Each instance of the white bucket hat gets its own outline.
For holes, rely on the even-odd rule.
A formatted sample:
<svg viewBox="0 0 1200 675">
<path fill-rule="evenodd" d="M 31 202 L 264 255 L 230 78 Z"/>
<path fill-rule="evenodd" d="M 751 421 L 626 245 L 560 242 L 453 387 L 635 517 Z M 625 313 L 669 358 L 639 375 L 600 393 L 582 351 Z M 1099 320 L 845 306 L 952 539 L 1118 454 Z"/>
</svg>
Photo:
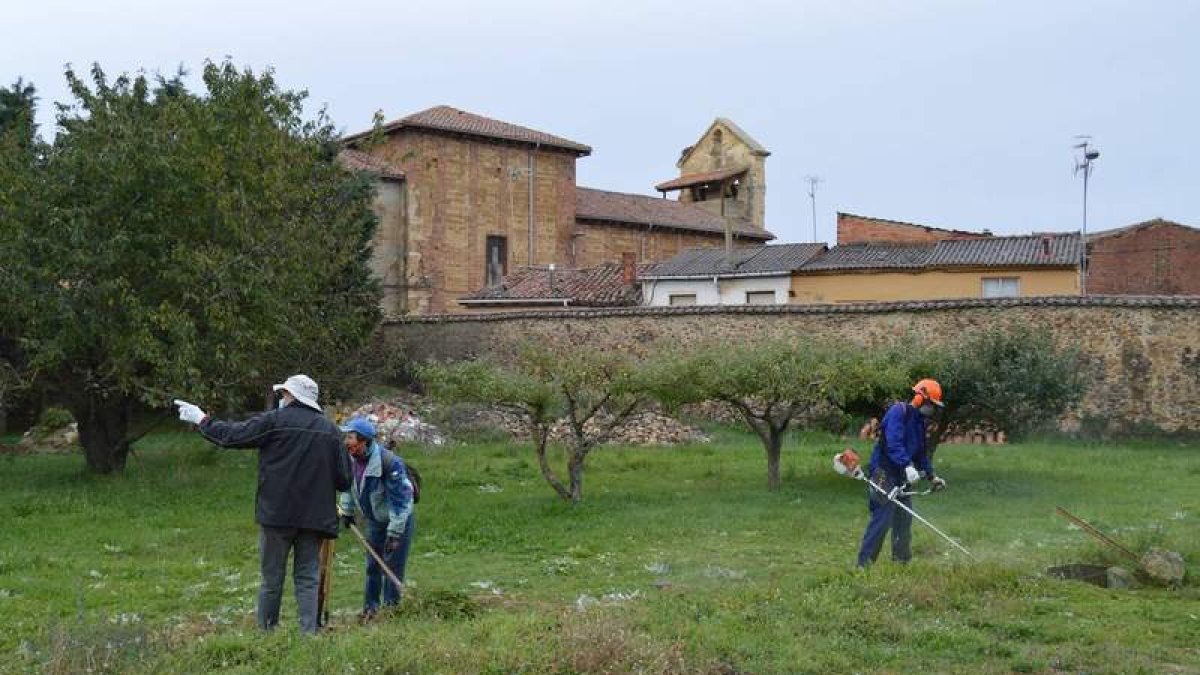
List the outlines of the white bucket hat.
<svg viewBox="0 0 1200 675">
<path fill-rule="evenodd" d="M 273 385 L 273 391 L 285 390 L 291 394 L 299 403 L 323 412 L 322 408 L 317 402 L 319 395 L 319 388 L 316 382 L 306 375 L 299 374 L 289 377 L 284 383 Z"/>
</svg>

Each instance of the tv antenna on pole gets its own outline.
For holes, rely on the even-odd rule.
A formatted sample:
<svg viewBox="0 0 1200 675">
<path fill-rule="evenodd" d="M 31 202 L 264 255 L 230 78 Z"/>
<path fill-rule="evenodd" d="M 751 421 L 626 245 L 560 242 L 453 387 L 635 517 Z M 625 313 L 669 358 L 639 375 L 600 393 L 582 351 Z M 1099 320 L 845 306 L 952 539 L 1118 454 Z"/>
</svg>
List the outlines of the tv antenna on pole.
<svg viewBox="0 0 1200 675">
<path fill-rule="evenodd" d="M 810 175 L 805 178 L 809 185 L 808 194 L 810 198 L 812 209 L 813 244 L 818 241 L 817 228 L 816 205 L 816 198 L 817 186 L 822 180 L 818 175 Z"/>
<path fill-rule="evenodd" d="M 1081 156 L 1076 157 L 1074 168 L 1075 175 L 1083 174 L 1083 198 L 1080 272 L 1080 290 L 1082 295 L 1087 295 L 1088 256 L 1087 251 L 1087 203 L 1089 178 L 1093 168 L 1093 163 L 1100 155 L 1099 151 L 1091 146 L 1091 135 L 1078 135 L 1074 137 L 1078 141 L 1073 147 L 1080 151 Z"/>
</svg>

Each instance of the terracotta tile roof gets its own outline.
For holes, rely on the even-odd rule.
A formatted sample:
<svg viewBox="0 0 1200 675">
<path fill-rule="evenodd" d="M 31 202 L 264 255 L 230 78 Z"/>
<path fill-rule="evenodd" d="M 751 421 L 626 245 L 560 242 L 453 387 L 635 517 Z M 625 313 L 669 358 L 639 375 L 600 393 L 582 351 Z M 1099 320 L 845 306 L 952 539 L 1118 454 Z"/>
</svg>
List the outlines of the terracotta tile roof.
<svg viewBox="0 0 1200 675">
<path fill-rule="evenodd" d="M 646 279 L 675 278 L 709 278 L 714 276 L 729 277 L 769 275 L 787 275 L 827 249 L 824 244 L 812 243 L 800 243 L 738 248 L 733 250 L 731 259 L 727 261 L 724 249 L 687 249 L 668 260 L 653 266 L 640 276 Z"/>
<path fill-rule="evenodd" d="M 802 266 L 804 271 L 891 269 L 912 269 L 958 267 L 1073 267 L 1079 262 L 1081 251 L 1081 240 L 1077 233 L 1053 233 L 1035 235 L 943 240 L 933 244 L 866 243 L 837 246 Z"/>
<path fill-rule="evenodd" d="M 669 191 L 697 185 L 721 181 L 747 172 L 749 168 L 743 167 L 732 168 L 684 175 L 658 184 L 654 188 L 659 191 Z"/>
<path fill-rule="evenodd" d="M 1089 241 L 1108 237 L 1117 236 L 1158 225 L 1165 225 L 1183 228 L 1191 230 L 1196 230 L 1196 228 L 1177 222 L 1160 218 L 1155 218 L 1149 220 L 1123 227 L 1089 233 L 1088 236 Z"/>
<path fill-rule="evenodd" d="M 640 285 L 625 285 L 623 277 L 623 266 L 616 262 L 596 267 L 583 269 L 557 269 L 552 272 L 544 267 L 521 267 L 504 277 L 500 285 L 483 289 L 459 299 L 461 304 L 470 305 L 502 304 L 507 305 L 550 305 L 554 304 L 587 307 L 637 306 L 641 300 Z M 648 264 L 638 264 L 638 274 L 647 268 Z"/>
<path fill-rule="evenodd" d="M 384 324 L 425 324 L 515 321 L 530 319 L 549 321 L 611 317 L 648 317 L 702 315 L 753 315 L 784 314 L 807 315 L 906 314 L 913 312 L 941 312 L 949 310 L 991 309 L 1011 307 L 1064 308 L 1089 307 L 1137 307 L 1192 310 L 1200 309 L 1200 296 L 1178 296 L 1070 295 L 1066 296 L 1035 296 L 1027 297 L 849 303 L 840 304 L 726 305 L 701 305 L 681 307 L 619 307 L 562 309 L 514 312 L 487 312 L 432 315 L 398 315 L 385 318 Z"/>
<path fill-rule="evenodd" d="M 383 124 L 384 133 L 404 128 L 420 128 L 464 134 L 484 138 L 497 139 L 570 150 L 581 155 L 590 155 L 592 147 L 554 135 L 486 117 L 443 105 L 431 108 Z M 369 135 L 369 130 L 344 137 L 343 142 L 350 142 Z"/>
<path fill-rule="evenodd" d="M 709 211 L 693 204 L 644 195 L 606 191 L 582 187 L 576 187 L 576 219 L 660 227 L 714 233 L 725 233 L 725 220 Z M 763 241 L 773 239 L 774 235 L 744 222 L 733 221 L 733 232 L 738 236 Z"/>
<path fill-rule="evenodd" d="M 351 171 L 373 173 L 384 179 L 404 180 L 405 176 L 403 171 L 393 166 L 384 160 L 361 151 L 350 149 L 342 149 L 338 155 L 338 160 L 345 168 Z"/>
</svg>

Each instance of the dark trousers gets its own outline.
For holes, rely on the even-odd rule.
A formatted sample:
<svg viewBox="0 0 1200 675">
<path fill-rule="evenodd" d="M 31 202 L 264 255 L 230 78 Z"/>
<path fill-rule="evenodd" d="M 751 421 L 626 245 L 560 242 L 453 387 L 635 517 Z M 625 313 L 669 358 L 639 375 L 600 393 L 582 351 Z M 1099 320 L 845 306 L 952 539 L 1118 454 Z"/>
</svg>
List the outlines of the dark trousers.
<svg viewBox="0 0 1200 675">
<path fill-rule="evenodd" d="M 911 558 L 911 536 L 912 516 L 889 500 L 872 486 L 867 485 L 870 519 L 864 533 L 857 561 L 858 567 L 866 567 L 877 559 L 889 529 L 892 531 L 892 560 L 906 564 Z M 871 479 L 886 492 L 890 491 L 893 485 L 884 472 L 878 470 Z M 898 497 L 900 502 L 911 509 L 911 497 Z"/>
<path fill-rule="evenodd" d="M 286 573 L 288 554 L 293 551 L 293 578 L 300 629 L 306 633 L 316 633 L 318 629 L 317 605 L 319 576 L 319 552 L 324 536 L 316 531 L 291 528 L 261 526 L 259 543 L 261 568 L 261 580 L 257 610 L 257 620 L 259 627 L 267 631 L 278 625 L 283 588 Z"/>
<path fill-rule="evenodd" d="M 387 536 L 386 524 L 368 521 L 368 531 L 367 535 L 372 547 L 384 560 L 390 569 L 402 583 L 405 579 L 405 570 L 415 526 L 415 513 L 410 513 L 400 546 L 391 553 L 386 552 L 385 547 Z M 381 591 L 384 606 L 393 606 L 399 603 L 402 591 L 384 575 L 382 569 L 372 556 L 367 555 L 366 576 L 364 594 L 364 611 L 373 612 L 379 608 Z"/>
</svg>

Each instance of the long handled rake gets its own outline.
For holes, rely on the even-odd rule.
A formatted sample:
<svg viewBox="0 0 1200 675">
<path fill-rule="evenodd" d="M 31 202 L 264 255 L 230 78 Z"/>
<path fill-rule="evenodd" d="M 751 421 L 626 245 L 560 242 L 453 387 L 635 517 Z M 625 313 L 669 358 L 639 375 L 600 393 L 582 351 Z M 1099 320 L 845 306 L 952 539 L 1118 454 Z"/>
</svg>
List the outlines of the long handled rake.
<svg viewBox="0 0 1200 675">
<path fill-rule="evenodd" d="M 369 554 L 381 568 L 383 572 L 396 587 L 398 591 L 403 592 L 404 588 L 404 584 L 391 570 L 382 557 L 378 554 L 355 524 L 351 523 L 349 528 L 356 536 L 359 541 Z"/>
<path fill-rule="evenodd" d="M 921 492 L 913 492 L 905 491 L 899 486 L 895 487 L 889 491 L 870 480 L 859 465 L 859 457 L 851 450 L 847 449 L 833 458 L 834 469 L 840 474 L 864 481 L 893 504 L 906 512 L 914 518 L 928 527 L 939 536 L 973 560 L 979 561 L 971 552 L 902 502 L 901 497 L 916 495 L 928 494 L 929 490 Z"/>
</svg>

